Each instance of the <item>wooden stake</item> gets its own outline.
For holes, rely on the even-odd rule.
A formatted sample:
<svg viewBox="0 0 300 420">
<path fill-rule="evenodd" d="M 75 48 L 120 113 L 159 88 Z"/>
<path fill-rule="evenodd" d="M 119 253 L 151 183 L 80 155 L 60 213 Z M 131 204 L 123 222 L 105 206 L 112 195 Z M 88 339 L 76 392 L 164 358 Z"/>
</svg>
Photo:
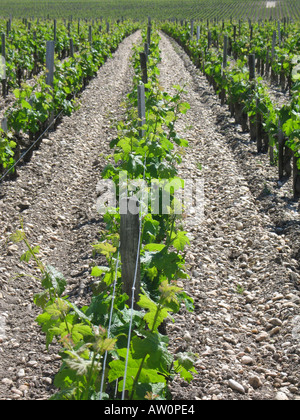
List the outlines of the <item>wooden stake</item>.
<svg viewBox="0 0 300 420">
<path fill-rule="evenodd" d="M 88 41 L 91 45 L 92 41 L 92 26 L 89 26 L 89 32 Z"/>
<path fill-rule="evenodd" d="M 141 52 L 140 55 L 140 61 L 142 73 L 142 80 L 143 84 L 147 84 L 148 82 L 147 65 L 147 57 L 145 53 L 146 52 Z"/>
<path fill-rule="evenodd" d="M 227 57 L 228 41 L 228 37 L 226 34 L 224 37 L 223 55 L 223 68 L 226 68 L 227 66 Z"/>
<path fill-rule="evenodd" d="M 210 48 L 211 44 L 211 31 L 208 31 L 208 50 Z"/>
<path fill-rule="evenodd" d="M 148 56 L 150 51 L 149 50 L 149 45 L 146 41 L 144 44 L 144 51 L 146 55 L 147 59 L 148 62 Z"/>
<path fill-rule="evenodd" d="M 1 127 L 4 132 L 7 132 L 8 130 L 7 118 L 3 118 L 1 122 Z"/>
<path fill-rule="evenodd" d="M 272 43 L 271 58 L 272 63 L 274 58 L 275 53 L 276 39 L 276 31 L 273 31 Z"/>
<path fill-rule="evenodd" d="M 192 18 L 191 23 L 191 31 L 190 36 L 191 34 L 191 39 L 193 39 L 194 31 L 194 21 Z"/>
<path fill-rule="evenodd" d="M 262 152 L 263 148 L 263 127 L 262 122 L 263 122 L 261 113 L 259 112 L 257 112 L 256 117 L 256 135 L 257 147 L 257 151 L 258 153 Z M 257 97 L 256 102 L 256 108 L 259 109 L 259 100 Z"/>
<path fill-rule="evenodd" d="M 53 88 L 54 74 L 54 59 L 55 45 L 55 41 L 47 41 L 46 46 L 46 84 Z M 54 111 L 52 111 L 50 116 L 49 117 L 49 123 L 52 124 L 54 120 Z"/>
<path fill-rule="evenodd" d="M 197 44 L 199 42 L 200 38 L 200 26 L 197 26 Z"/>
<path fill-rule="evenodd" d="M 152 28 L 151 24 L 152 23 L 148 24 L 147 31 L 147 42 L 150 47 L 151 44 L 151 36 Z"/>
<path fill-rule="evenodd" d="M 298 167 L 297 163 L 299 159 L 294 155 L 293 158 L 293 189 L 294 199 L 296 200 L 300 198 L 300 171 Z"/>
<path fill-rule="evenodd" d="M 136 273 L 136 281 L 134 293 L 134 308 L 139 299 L 140 289 L 140 254 L 139 233 L 140 229 L 139 208 L 139 203 L 136 197 L 130 197 L 128 198 L 123 198 L 120 206 L 123 210 L 120 221 L 120 250 L 122 265 L 122 291 L 128 295 L 130 300 L 129 305 L 131 307 L 133 291 L 133 282 Z"/>
<path fill-rule="evenodd" d="M 47 41 L 46 46 L 46 73 L 47 71 L 46 78 L 46 84 L 52 87 L 53 87 L 54 67 L 54 60 L 55 42 L 53 41 Z"/>
<path fill-rule="evenodd" d="M 281 123 L 279 120 L 278 129 L 278 162 L 279 178 L 280 180 L 283 178 L 284 172 L 284 136 L 281 127 Z"/>
<path fill-rule="evenodd" d="M 1 78 L 2 86 L 2 94 L 5 99 L 6 97 L 6 74 L 5 68 L 6 50 L 6 46 L 5 33 L 2 33 L 1 36 L 1 66 L 5 66 L 4 67 L 2 70 L 2 74 L 0 74 Z"/>
<path fill-rule="evenodd" d="M 74 42 L 72 38 L 70 38 L 70 57 L 73 58 L 74 56 Z"/>
<path fill-rule="evenodd" d="M 270 62 L 269 61 L 269 49 L 267 49 L 266 58 L 265 72 L 265 76 L 268 77 L 269 77 Z"/>
<path fill-rule="evenodd" d="M 145 124 L 146 120 L 145 101 L 145 89 L 144 84 L 140 84 L 142 85 L 138 85 L 138 112 L 139 124 L 141 127 Z M 144 137 L 145 133 L 145 130 L 140 130 L 140 137 Z"/>
<path fill-rule="evenodd" d="M 55 43 L 57 40 L 57 22 L 55 18 L 54 20 L 54 31 L 53 36 L 54 34 L 53 38 Z"/>
<path fill-rule="evenodd" d="M 255 79 L 255 54 L 250 54 L 249 57 L 249 80 L 252 81 Z"/>
</svg>

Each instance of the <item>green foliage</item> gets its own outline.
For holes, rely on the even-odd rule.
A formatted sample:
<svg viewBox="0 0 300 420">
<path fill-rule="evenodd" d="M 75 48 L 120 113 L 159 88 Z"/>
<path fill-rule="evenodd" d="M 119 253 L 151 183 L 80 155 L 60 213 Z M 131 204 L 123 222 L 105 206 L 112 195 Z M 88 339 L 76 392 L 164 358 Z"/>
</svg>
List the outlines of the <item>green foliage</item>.
<svg viewBox="0 0 300 420">
<path fill-rule="evenodd" d="M 5 133 L 0 127 L 0 172 L 1 170 L 1 165 L 3 169 L 9 169 L 14 163 L 14 151 L 17 145 L 15 141 L 13 141 L 10 135 L 10 134 Z"/>
<path fill-rule="evenodd" d="M 52 22 L 33 23 L 31 28 L 35 33 L 35 38 L 28 31 L 27 25 L 20 21 L 13 21 L 13 27 L 6 41 L 6 75 L 7 87 L 13 90 L 15 100 L 5 113 L 7 119 L 8 133 L 0 132 L 0 170 L 8 168 L 14 164 L 14 152 L 17 144 L 14 139 L 23 134 L 30 134 L 32 140 L 38 137 L 45 129 L 49 123 L 51 115 L 56 116 L 61 113 L 69 116 L 77 106 L 75 96 L 84 88 L 86 84 L 96 73 L 105 60 L 117 47 L 124 37 L 131 33 L 138 26 L 130 21 L 113 26 L 110 33 L 99 32 L 98 26 L 93 28 L 94 33 L 92 43 L 87 42 L 88 36 L 88 25 L 82 24 L 80 32 L 71 29 L 74 46 L 78 51 L 73 56 L 60 61 L 69 54 L 69 39 L 68 30 L 62 22 L 58 22 L 57 35 L 57 40 L 55 44 L 55 67 L 53 87 L 47 86 L 45 71 L 46 41 L 53 39 L 53 29 Z M 29 85 L 24 81 L 33 78 Z"/>
<path fill-rule="evenodd" d="M 200 66 L 217 93 L 222 94 L 231 107 L 235 104 L 239 104 L 244 112 L 255 122 L 261 119 L 264 133 L 269 138 L 269 146 L 273 146 L 273 153 L 275 160 L 279 151 L 278 138 L 278 127 L 281 126 L 286 139 L 286 145 L 294 152 L 296 157 L 300 157 L 300 101 L 299 64 L 300 60 L 299 27 L 299 23 L 291 23 L 287 25 L 281 25 L 281 33 L 282 41 L 280 45 L 277 36 L 274 52 L 274 56 L 272 61 L 269 53 L 269 61 L 273 75 L 280 76 L 282 89 L 289 87 L 291 95 L 290 104 L 279 107 L 272 101 L 265 82 L 259 75 L 261 71 L 261 62 L 256 67 L 256 80 L 249 80 L 248 55 L 254 53 L 255 57 L 263 61 L 265 69 L 267 51 L 272 51 L 272 40 L 274 29 L 274 22 L 265 22 L 264 26 L 253 23 L 253 31 L 249 30 L 249 26 L 244 22 L 239 22 L 238 31 L 234 39 L 234 23 L 228 21 L 208 26 L 211 33 L 211 45 L 208 46 L 207 32 L 201 24 L 200 38 L 197 42 L 195 35 L 192 40 L 190 27 L 181 27 L 174 23 L 166 23 L 161 26 L 163 30 L 178 41 L 186 50 L 196 65 Z M 227 61 L 227 66 L 223 69 L 223 43 L 224 35 L 228 36 L 231 53 L 231 59 Z M 300 159 L 298 165 L 300 169 Z"/>
<path fill-rule="evenodd" d="M 11 14 L 21 18 L 25 16 L 48 17 L 55 18 L 60 17 L 87 18 L 91 19 L 101 16 L 106 19 L 108 18 L 119 19 L 123 16 L 129 18 L 143 20 L 148 16 L 160 20 L 164 20 L 172 18 L 185 19 L 229 19 L 232 17 L 235 19 L 244 19 L 249 18 L 253 20 L 266 19 L 283 19 L 283 17 L 291 17 L 296 20 L 300 15 L 298 2 L 286 0 L 281 0 L 280 4 L 276 3 L 275 8 L 266 8 L 265 2 L 261 7 L 257 3 L 253 8 L 253 3 L 246 0 L 185 0 L 184 2 L 177 0 L 140 0 L 100 0 L 73 0 L 71 4 L 68 0 L 53 0 L 50 2 L 46 0 L 41 0 L 37 2 L 33 0 L 2 0 L 1 5 L 2 15 L 7 17 Z"/>
<path fill-rule="evenodd" d="M 171 212 L 154 214 L 150 206 L 143 218 L 141 261 L 142 284 L 145 292 L 140 295 L 138 306 L 144 311 L 143 320 L 143 330 L 139 329 L 139 335 L 133 334 L 128 355 L 126 348 L 120 348 L 117 352 L 118 358 L 110 363 L 109 381 L 119 379 L 119 392 L 125 387 L 131 398 L 137 399 L 144 398 L 149 393 L 155 394 L 163 399 L 167 397 L 167 383 L 171 375 L 176 373 L 172 370 L 173 356 L 167 351 L 168 339 L 160 334 L 158 330 L 159 326 L 174 313 L 179 311 L 181 302 L 185 304 L 189 310 L 193 310 L 193 301 L 175 284 L 178 278 L 187 278 L 184 268 L 184 258 L 182 254 L 189 241 L 186 235 L 176 224 L 176 218 Z M 157 64 L 160 60 L 160 52 L 158 46 L 159 38 L 153 32 L 150 48 L 151 53 L 148 59 L 148 82 L 146 86 L 146 123 L 143 127 L 144 134 L 139 133 L 141 128 L 136 114 L 137 104 L 137 88 L 141 78 L 139 57 L 140 47 L 134 48 L 133 66 L 135 70 L 134 89 L 128 96 L 127 107 L 128 119 L 118 125 L 118 137 L 111 142 L 115 165 L 108 165 L 103 174 L 104 178 L 113 178 L 119 192 L 120 172 L 126 171 L 129 179 L 143 179 L 149 189 L 154 178 L 159 181 L 165 180 L 176 181 L 177 165 L 182 160 L 175 145 L 181 147 L 187 146 L 187 142 L 177 136 L 175 129 L 175 124 L 180 114 L 185 114 L 191 106 L 182 100 L 181 96 L 184 91 L 180 86 L 175 86 L 176 92 L 173 97 L 159 89 Z M 128 357 L 128 371 L 125 386 L 124 384 L 124 364 Z M 182 187 L 182 180 L 177 179 L 178 188 Z M 114 215 L 106 218 L 110 223 Z M 175 204 L 173 195 L 170 205 Z M 119 219 L 116 219 L 114 226 L 119 224 Z"/>
<path fill-rule="evenodd" d="M 189 311 L 193 311 L 193 301 L 177 284 L 177 279 L 186 278 L 184 252 L 189 243 L 186 233 L 181 229 L 173 212 L 164 215 L 161 211 L 154 215 L 150 212 L 143 217 L 141 264 L 142 290 L 137 304 L 141 310 L 131 310 L 128 306 L 128 296 L 122 293 L 122 276 L 117 264 L 119 237 L 120 215 L 116 212 L 103 215 L 108 228 L 99 242 L 93 245 L 94 252 L 106 258 L 106 264 L 93 267 L 91 274 L 95 280 L 92 286 L 93 296 L 89 305 L 80 308 L 70 301 L 66 293 L 66 279 L 52 266 L 44 266 L 39 259 L 39 247 L 31 247 L 22 226 L 11 239 L 17 242 L 24 242 L 28 249 L 21 258 L 24 263 L 35 262 L 41 273 L 41 284 L 43 291 L 34 297 L 34 301 L 43 311 L 36 319 L 46 336 L 47 348 L 55 341 L 61 343 L 62 366 L 53 383 L 59 390 L 52 399 L 57 400 L 84 400 L 99 399 L 102 374 L 104 374 L 104 387 L 101 398 L 110 399 L 114 398 L 112 390 L 117 388 L 119 392 L 127 391 L 129 399 L 169 398 L 168 383 L 178 373 L 187 381 L 191 380 L 196 371 L 191 363 L 192 355 L 183 356 L 176 361 L 168 349 L 169 338 L 159 333 L 159 327 L 185 304 Z M 113 177 L 118 186 L 120 170 L 127 170 L 130 178 L 144 179 L 149 186 L 153 176 L 175 179 L 178 189 L 183 182 L 175 177 L 180 156 L 176 148 L 186 146 L 186 142 L 177 137 L 175 126 L 178 115 L 187 113 L 189 105 L 180 99 L 183 89 L 177 86 L 175 95 L 171 96 L 159 89 L 157 64 L 159 60 L 158 36 L 153 33 L 149 63 L 149 83 L 147 87 L 145 136 L 140 136 L 140 128 L 136 113 L 137 97 L 137 85 L 140 79 L 138 57 L 139 49 L 136 49 L 133 61 L 135 72 L 133 93 L 128 95 L 127 110 L 127 119 L 119 125 L 118 138 L 112 142 L 115 165 L 110 164 L 103 172 L 104 177 Z M 129 329 L 131 329 L 131 340 L 127 348 Z M 126 379 L 124 375 L 126 361 L 128 366 Z M 107 360 L 105 371 L 103 365 L 104 355 Z M 117 293 L 112 296 L 113 289 Z"/>
</svg>

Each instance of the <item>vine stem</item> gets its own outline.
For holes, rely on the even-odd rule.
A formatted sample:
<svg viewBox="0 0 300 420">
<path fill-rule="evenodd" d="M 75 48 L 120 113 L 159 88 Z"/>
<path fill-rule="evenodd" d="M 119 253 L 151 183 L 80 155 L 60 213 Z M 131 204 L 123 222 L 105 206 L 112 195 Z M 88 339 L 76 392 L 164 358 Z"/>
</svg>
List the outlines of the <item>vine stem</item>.
<svg viewBox="0 0 300 420">
<path fill-rule="evenodd" d="M 92 362 L 90 374 L 88 379 L 86 389 L 83 395 L 83 400 L 88 400 L 88 395 L 92 379 L 92 378 L 94 371 L 94 367 L 96 359 L 96 354 L 94 351 Z"/>
<path fill-rule="evenodd" d="M 134 399 L 133 398 L 134 391 L 140 375 L 143 368 L 144 363 L 148 354 L 148 352 L 143 358 L 140 365 L 139 369 L 134 380 L 130 397 L 130 400 Z M 158 318 L 158 316 L 163 306 L 161 303 L 159 303 L 157 309 L 154 319 L 153 324 L 151 331 L 151 333 L 153 333 L 155 328 L 156 323 Z"/>
<path fill-rule="evenodd" d="M 45 270 L 44 266 L 41 261 L 37 258 L 28 240 L 24 229 L 23 221 L 21 218 L 20 225 L 21 223 L 21 228 L 24 233 L 24 239 L 23 239 L 26 246 L 29 251 L 34 259 L 38 267 L 42 274 L 45 274 Z"/>
<path fill-rule="evenodd" d="M 170 232 L 169 237 L 168 239 L 167 237 L 166 246 L 169 248 L 172 243 L 172 235 L 174 230 L 176 217 L 175 215 L 172 219 L 172 223 Z"/>
</svg>

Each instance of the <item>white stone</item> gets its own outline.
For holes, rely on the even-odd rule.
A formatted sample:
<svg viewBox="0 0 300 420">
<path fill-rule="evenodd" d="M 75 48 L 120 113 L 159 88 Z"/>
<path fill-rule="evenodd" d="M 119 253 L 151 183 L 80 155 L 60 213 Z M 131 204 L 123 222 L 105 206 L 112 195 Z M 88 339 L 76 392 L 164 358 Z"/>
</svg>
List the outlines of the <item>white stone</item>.
<svg viewBox="0 0 300 420">
<path fill-rule="evenodd" d="M 187 342 L 191 342 L 192 340 L 192 338 L 189 332 L 187 330 L 184 335 L 184 340 Z"/>
<path fill-rule="evenodd" d="M 7 378 L 3 378 L 1 382 L 6 385 L 9 386 L 13 385 L 13 381 L 11 379 Z"/>
<path fill-rule="evenodd" d="M 242 231 L 244 227 L 243 223 L 239 222 L 236 222 L 235 225 L 237 230 L 241 231 L 241 229 Z"/>
<path fill-rule="evenodd" d="M 267 334 L 269 333 L 264 332 L 260 333 L 256 338 L 257 343 L 258 342 L 262 342 L 268 339 L 269 335 Z"/>
<path fill-rule="evenodd" d="M 233 390 L 237 391 L 242 394 L 245 394 L 245 389 L 242 385 L 235 381 L 231 379 L 229 381 L 229 385 Z"/>
<path fill-rule="evenodd" d="M 278 401 L 285 401 L 289 400 L 289 399 L 286 394 L 282 392 L 278 392 L 276 395 L 275 400 Z"/>
<path fill-rule="evenodd" d="M 249 379 L 249 383 L 254 389 L 258 389 L 259 388 L 262 386 L 262 383 L 261 379 L 257 376 L 251 376 Z"/>
<path fill-rule="evenodd" d="M 253 364 L 253 360 L 252 358 L 248 356 L 243 356 L 241 360 L 242 364 L 247 365 L 251 365 Z"/>
<path fill-rule="evenodd" d="M 279 326 L 279 327 L 283 325 L 281 324 L 283 324 L 281 320 L 277 318 L 273 318 L 269 320 L 269 323 L 275 326 Z"/>
<path fill-rule="evenodd" d="M 18 373 L 17 374 L 18 377 L 20 378 L 25 377 L 25 370 L 24 369 L 20 369 Z"/>
</svg>

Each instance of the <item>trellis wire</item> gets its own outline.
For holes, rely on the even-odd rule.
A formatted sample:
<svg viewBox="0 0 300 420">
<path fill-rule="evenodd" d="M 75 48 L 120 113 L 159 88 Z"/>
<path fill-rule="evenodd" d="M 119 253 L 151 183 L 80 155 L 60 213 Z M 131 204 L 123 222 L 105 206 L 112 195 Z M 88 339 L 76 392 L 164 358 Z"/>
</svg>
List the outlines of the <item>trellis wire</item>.
<svg viewBox="0 0 300 420">
<path fill-rule="evenodd" d="M 2 182 L 5 177 L 15 168 L 18 164 L 34 147 L 49 130 L 53 124 L 55 124 L 56 121 L 64 111 L 62 110 L 57 116 L 50 124 L 45 130 L 38 138 L 22 155 L 5 173 L 0 179 L 0 182 Z"/>
<path fill-rule="evenodd" d="M 117 278 L 118 272 L 119 262 L 120 246 L 120 242 L 119 244 L 117 257 L 116 268 L 115 277 L 113 287 L 113 291 L 111 305 L 110 313 L 109 322 L 107 333 L 107 338 L 110 338 L 112 320 L 114 303 L 116 291 Z M 99 399 L 102 400 L 103 389 L 104 385 L 105 373 L 107 358 L 108 352 L 106 351 L 104 356 L 102 368 L 102 375 L 100 391 L 100 395 Z"/>
<path fill-rule="evenodd" d="M 61 110 L 57 116 L 51 121 L 49 125 L 33 144 L 29 147 L 15 163 L 6 171 L 2 177 L 0 177 L 0 184 L 3 180 L 19 163 L 34 147 L 43 137 L 56 122 L 59 117 L 64 113 L 64 110 Z M 74 94 L 72 99 L 74 100 L 78 92 L 77 90 Z"/>
<path fill-rule="evenodd" d="M 132 328 L 133 318 L 134 300 L 135 292 L 135 288 L 137 276 L 138 263 L 140 250 L 141 230 L 141 226 L 140 224 L 139 237 L 137 255 L 135 270 L 134 278 L 133 282 L 132 293 L 131 312 L 129 330 L 128 334 L 127 351 L 125 366 L 124 376 L 123 381 L 122 400 L 126 399 L 125 398 L 125 392 L 127 373 L 128 368 L 129 354 L 131 339 Z"/>
<path fill-rule="evenodd" d="M 137 254 L 135 269 L 133 284 L 132 291 L 131 310 L 129 330 L 128 335 L 127 350 L 125 366 L 123 382 L 122 398 L 122 402 L 125 398 L 125 392 L 127 375 L 129 356 L 130 347 L 132 330 L 133 316 L 134 303 L 135 293 L 135 289 L 137 277 L 138 264 L 141 246 L 142 226 L 142 206 L 144 194 L 144 189 L 142 189 L 142 197 L 140 211 L 140 216 L 139 220 L 140 224 L 139 229 L 139 234 Z M 146 154 L 145 152 L 144 167 L 144 171 L 143 178 L 145 181 L 146 163 Z"/>
</svg>

